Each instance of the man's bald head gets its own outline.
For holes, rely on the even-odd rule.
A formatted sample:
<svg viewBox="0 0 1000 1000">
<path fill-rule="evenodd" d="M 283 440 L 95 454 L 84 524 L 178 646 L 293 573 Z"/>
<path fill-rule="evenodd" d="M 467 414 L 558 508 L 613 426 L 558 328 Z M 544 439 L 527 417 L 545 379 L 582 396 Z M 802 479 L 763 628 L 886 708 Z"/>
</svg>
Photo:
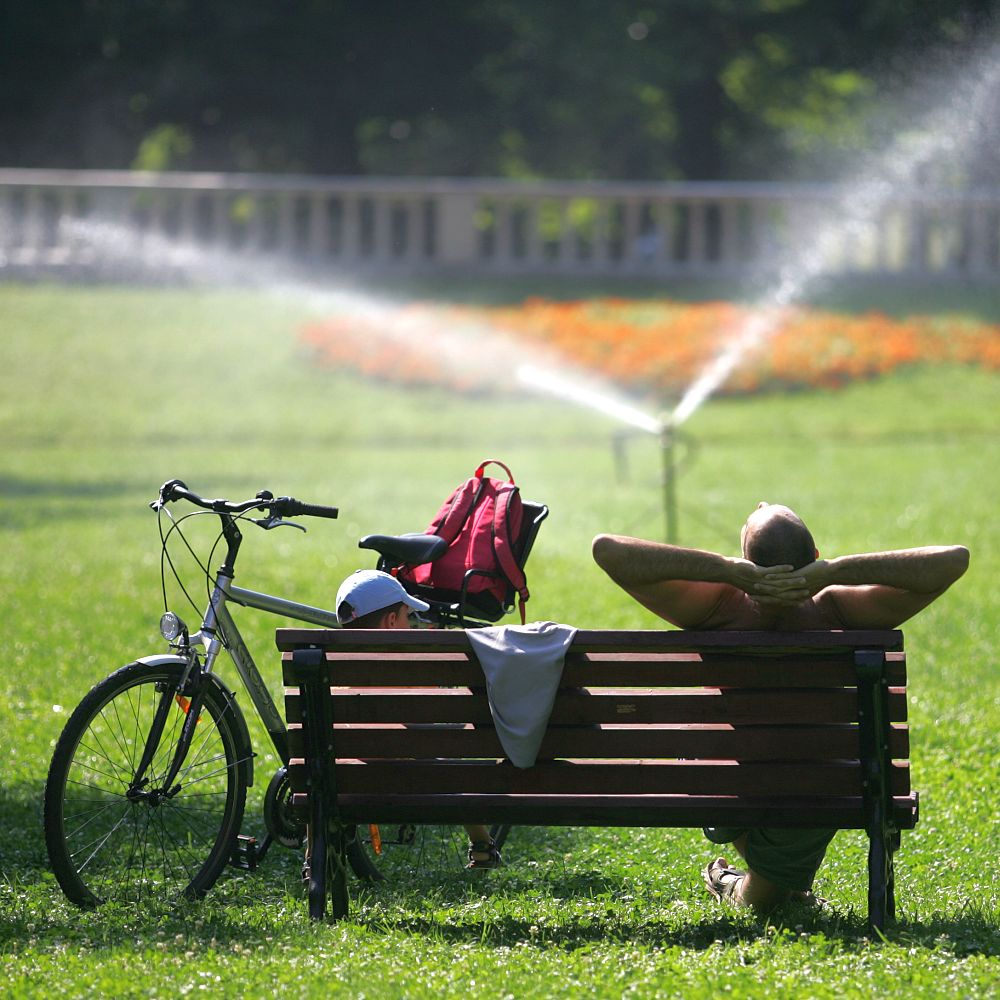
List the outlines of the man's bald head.
<svg viewBox="0 0 1000 1000">
<path fill-rule="evenodd" d="M 798 569 L 814 561 L 817 555 L 815 544 L 811 533 L 799 516 L 789 508 L 781 505 L 762 502 L 748 518 L 743 528 L 741 538 L 744 557 L 759 566 L 766 567 L 781 565 L 791 565 L 793 569 Z"/>
</svg>

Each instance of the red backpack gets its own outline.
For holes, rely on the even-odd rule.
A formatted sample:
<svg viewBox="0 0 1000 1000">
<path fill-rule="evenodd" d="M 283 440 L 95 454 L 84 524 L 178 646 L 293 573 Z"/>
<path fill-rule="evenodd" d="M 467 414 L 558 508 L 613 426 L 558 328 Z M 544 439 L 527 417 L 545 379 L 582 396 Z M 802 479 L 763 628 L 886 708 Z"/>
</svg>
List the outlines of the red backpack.
<svg viewBox="0 0 1000 1000">
<path fill-rule="evenodd" d="M 524 605 L 529 597 L 525 575 L 515 558 L 514 545 L 522 530 L 523 512 L 519 490 L 508 467 L 498 460 L 484 460 L 472 477 L 453 491 L 424 533 L 444 537 L 449 543 L 449 549 L 434 562 L 400 568 L 397 575 L 403 580 L 440 590 L 471 595 L 489 595 L 502 607 L 510 585 L 518 594 L 521 620 L 525 621 Z M 487 477 L 483 473 L 488 464 L 498 464 L 507 474 L 507 480 Z"/>
</svg>

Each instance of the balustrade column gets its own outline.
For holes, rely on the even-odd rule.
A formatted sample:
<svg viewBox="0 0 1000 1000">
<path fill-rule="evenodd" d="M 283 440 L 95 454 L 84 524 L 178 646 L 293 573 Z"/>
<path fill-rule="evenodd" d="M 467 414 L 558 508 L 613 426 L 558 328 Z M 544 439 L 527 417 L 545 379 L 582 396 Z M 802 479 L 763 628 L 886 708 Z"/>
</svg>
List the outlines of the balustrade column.
<svg viewBox="0 0 1000 1000">
<path fill-rule="evenodd" d="M 406 251 L 405 256 L 408 261 L 420 264 L 424 263 L 429 234 L 428 223 L 424 200 L 418 196 L 414 196 L 407 199 L 405 204 L 406 210 Z"/>
<path fill-rule="evenodd" d="M 640 254 L 641 202 L 634 198 L 624 198 L 621 203 L 622 209 L 622 249 L 620 263 L 623 269 L 633 270 L 643 261 Z"/>
<path fill-rule="evenodd" d="M 655 202 L 652 220 L 654 228 L 652 237 L 649 242 L 651 259 L 659 271 L 670 274 L 679 268 L 676 251 L 677 233 L 677 204 L 669 199 Z"/>
<path fill-rule="evenodd" d="M 298 196 L 297 192 L 284 192 L 277 195 L 277 212 L 275 244 L 272 251 L 279 254 L 283 253 L 292 254 L 296 251 L 296 241 L 295 210 Z"/>
<path fill-rule="evenodd" d="M 740 246 L 739 217 L 740 203 L 733 200 L 725 200 L 720 203 L 720 220 L 721 230 L 720 237 L 719 266 L 728 272 L 735 271 L 740 265 Z"/>
<path fill-rule="evenodd" d="M 382 263 L 390 262 L 394 256 L 392 219 L 393 211 L 393 204 L 389 195 L 376 193 L 370 197 L 369 204 L 371 208 L 371 229 L 370 256 L 372 260 Z"/>
<path fill-rule="evenodd" d="M 480 196 L 461 192 L 453 194 L 436 196 L 437 232 L 437 258 L 443 265 L 470 265 L 477 261 L 478 254 L 477 241 L 476 216 Z"/>
<path fill-rule="evenodd" d="M 610 259 L 609 246 L 611 231 L 610 218 L 611 202 L 598 199 L 593 199 L 595 206 L 593 217 L 593 222 L 590 257 L 588 263 L 589 269 L 602 270 Z"/>
<path fill-rule="evenodd" d="M 24 220 L 22 228 L 22 245 L 24 249 L 35 252 L 42 247 L 44 228 L 42 218 L 43 207 L 40 188 L 32 187 L 27 189 L 24 204 Z"/>
<path fill-rule="evenodd" d="M 176 194 L 179 199 L 179 223 L 178 236 L 181 241 L 188 244 L 196 243 L 197 223 L 197 208 L 200 195 L 199 191 L 180 191 Z"/>
<path fill-rule="evenodd" d="M 576 248 L 575 236 L 570 216 L 570 201 L 565 198 L 559 198 L 556 204 L 555 210 L 558 221 L 558 233 L 556 251 L 556 259 L 557 267 L 561 270 L 569 270 L 573 268 Z"/>
<path fill-rule="evenodd" d="M 542 202 L 540 197 L 526 198 L 523 216 L 524 224 L 525 256 L 525 263 L 529 265 L 538 265 L 544 263 L 544 249 L 541 230 Z"/>
<path fill-rule="evenodd" d="M 307 207 L 307 229 L 306 242 L 308 256 L 317 260 L 323 258 L 329 252 L 330 246 L 328 227 L 328 202 L 326 196 L 315 194 L 308 198 Z"/>
<path fill-rule="evenodd" d="M 513 261 L 512 249 L 511 202 L 503 197 L 494 200 L 494 262 L 497 267 L 504 270 L 509 269 Z"/>
<path fill-rule="evenodd" d="M 907 258 L 908 271 L 916 275 L 922 275 L 927 271 L 929 240 L 929 227 L 923 204 L 919 202 L 911 202 L 909 208 L 908 231 L 909 232 Z"/>
<path fill-rule="evenodd" d="M 340 231 L 340 259 L 349 263 L 358 261 L 361 257 L 361 199 L 353 195 L 342 197 L 341 204 Z"/>
<path fill-rule="evenodd" d="M 707 260 L 707 204 L 700 200 L 693 200 L 689 203 L 688 218 L 688 252 L 687 267 L 693 273 L 700 273 L 704 271 Z"/>
</svg>

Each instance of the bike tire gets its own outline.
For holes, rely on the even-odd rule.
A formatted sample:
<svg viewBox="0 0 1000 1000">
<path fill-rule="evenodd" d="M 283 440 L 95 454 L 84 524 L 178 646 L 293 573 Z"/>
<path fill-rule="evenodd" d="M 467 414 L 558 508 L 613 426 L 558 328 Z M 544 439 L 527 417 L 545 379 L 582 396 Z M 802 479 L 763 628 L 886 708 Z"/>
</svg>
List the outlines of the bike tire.
<svg viewBox="0 0 1000 1000">
<path fill-rule="evenodd" d="M 134 663 L 123 667 L 95 686 L 72 713 L 57 743 L 46 782 L 44 805 L 44 830 L 51 867 L 64 894 L 78 906 L 92 907 L 108 901 L 139 903 L 155 897 L 165 901 L 199 897 L 213 885 L 232 854 L 244 811 L 251 753 L 240 711 L 233 697 L 215 677 L 199 675 L 204 700 L 192 743 L 175 783 L 175 791 L 155 801 L 147 796 L 167 774 L 187 708 L 181 698 L 168 706 L 168 718 L 141 791 L 129 790 L 136 765 L 145 745 L 153 714 L 164 693 L 177 687 L 182 666 Z"/>
<path fill-rule="evenodd" d="M 366 882 L 399 881 L 410 880 L 418 874 L 454 872 L 463 868 L 468 860 L 468 838 L 461 826 L 447 825 L 380 824 L 381 851 L 376 851 L 368 827 L 361 824 L 346 830 L 346 855 L 351 868 L 359 879 Z M 490 833 L 499 848 L 504 844 L 511 828 L 509 824 L 497 824 L 490 827 Z"/>
</svg>

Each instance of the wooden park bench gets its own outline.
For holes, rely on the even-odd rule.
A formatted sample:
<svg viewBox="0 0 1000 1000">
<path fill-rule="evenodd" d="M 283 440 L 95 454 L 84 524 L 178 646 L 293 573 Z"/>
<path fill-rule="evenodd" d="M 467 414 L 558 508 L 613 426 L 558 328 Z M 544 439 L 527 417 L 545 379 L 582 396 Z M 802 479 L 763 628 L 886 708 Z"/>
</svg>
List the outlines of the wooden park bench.
<svg viewBox="0 0 1000 1000">
<path fill-rule="evenodd" d="M 899 631 L 815 631 L 811 632 L 579 631 L 570 648 L 537 765 L 522 770 L 505 761 L 489 710 L 483 674 L 463 630 L 370 631 L 279 628 L 276 641 L 283 655 L 291 754 L 289 773 L 295 811 L 313 828 L 310 916 L 324 917 L 329 886 L 335 918 L 348 914 L 344 832 L 356 824 L 458 824 L 484 821 L 525 825 L 657 827 L 754 826 L 864 829 L 868 836 L 868 921 L 879 930 L 894 916 L 893 857 L 901 831 L 917 824 L 918 801 L 909 784 L 904 655 Z"/>
</svg>

